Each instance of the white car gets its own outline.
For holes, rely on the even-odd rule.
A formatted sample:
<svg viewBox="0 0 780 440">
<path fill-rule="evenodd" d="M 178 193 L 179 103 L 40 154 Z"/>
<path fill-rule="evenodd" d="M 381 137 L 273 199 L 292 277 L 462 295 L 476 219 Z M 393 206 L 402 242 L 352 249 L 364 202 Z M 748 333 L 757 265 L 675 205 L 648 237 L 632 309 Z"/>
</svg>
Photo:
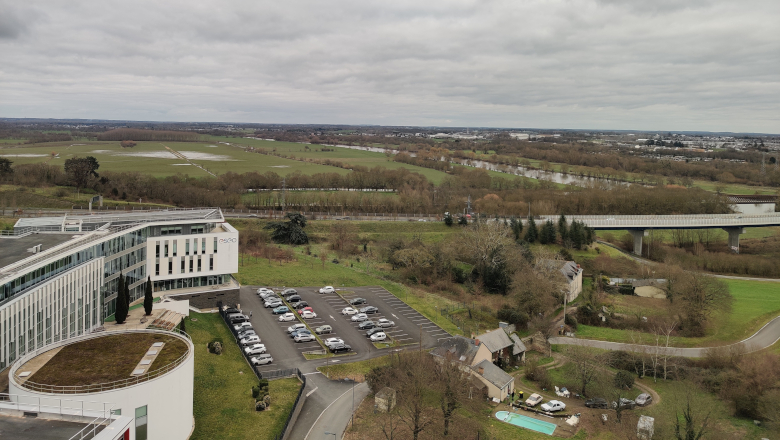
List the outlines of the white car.
<svg viewBox="0 0 780 440">
<path fill-rule="evenodd" d="M 240 342 L 241 346 L 247 346 L 256 344 L 261 342 L 261 340 L 258 335 L 254 335 L 243 339 L 242 338 Z"/>
<path fill-rule="evenodd" d="M 310 311 L 303 311 L 301 315 L 303 317 L 301 318 L 307 319 L 316 318 L 317 316 L 318 315 L 314 312 Z"/>
<path fill-rule="evenodd" d="M 345 307 L 341 312 L 342 315 L 354 315 L 358 313 L 358 312 L 355 308 L 351 307 Z"/>
<path fill-rule="evenodd" d="M 250 358 L 253 365 L 262 365 L 269 364 L 273 362 L 273 359 L 270 354 L 261 354 L 261 355 L 254 357 Z"/>
<path fill-rule="evenodd" d="M 297 323 L 292 325 L 287 328 L 287 333 L 292 333 L 292 332 L 297 330 L 306 328 L 306 325 L 302 323 Z"/>
<path fill-rule="evenodd" d="M 387 338 L 386 334 L 383 332 L 379 332 L 371 335 L 370 338 L 372 342 L 377 342 L 386 340 Z"/>
<path fill-rule="evenodd" d="M 280 315 L 278 320 L 281 322 L 286 322 L 293 321 L 297 318 L 295 318 L 295 314 L 291 312 L 288 312 L 281 315 Z"/>
<path fill-rule="evenodd" d="M 257 355 L 262 354 L 266 352 L 266 348 L 264 344 L 255 344 L 245 348 L 244 350 L 247 355 Z"/>
<path fill-rule="evenodd" d="M 566 406 L 563 402 L 556 400 L 552 400 L 548 402 L 541 405 L 541 409 L 548 412 L 555 412 L 565 410 Z"/>
<path fill-rule="evenodd" d="M 328 347 L 335 344 L 342 344 L 344 343 L 343 339 L 333 337 L 325 340 L 324 343 Z"/>
<path fill-rule="evenodd" d="M 385 318 L 381 318 L 376 322 L 377 327 L 386 328 L 392 327 L 395 325 L 394 322 Z"/>
<path fill-rule="evenodd" d="M 352 315 L 351 321 L 356 322 L 360 322 L 364 321 L 368 319 L 368 316 L 364 313 L 360 313 L 353 316 Z"/>
<path fill-rule="evenodd" d="M 319 289 L 319 293 L 321 294 L 325 294 L 334 293 L 335 291 L 334 287 L 332 286 L 326 286 L 324 287 Z"/>
<path fill-rule="evenodd" d="M 298 334 L 294 339 L 295 342 L 306 342 L 315 341 L 316 339 L 314 335 L 306 333 L 302 333 L 304 334 Z"/>
<path fill-rule="evenodd" d="M 235 331 L 239 332 L 254 328 L 250 322 L 244 322 L 233 326 Z"/>
<path fill-rule="evenodd" d="M 275 292 L 271 289 L 262 287 L 257 290 L 257 294 L 272 294 Z"/>
</svg>

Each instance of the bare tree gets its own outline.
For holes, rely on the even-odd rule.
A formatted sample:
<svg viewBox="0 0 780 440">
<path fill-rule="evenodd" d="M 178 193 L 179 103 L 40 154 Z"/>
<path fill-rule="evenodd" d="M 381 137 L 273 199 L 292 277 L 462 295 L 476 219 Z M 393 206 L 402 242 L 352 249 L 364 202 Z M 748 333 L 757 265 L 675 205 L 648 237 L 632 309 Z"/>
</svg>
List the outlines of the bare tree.
<svg viewBox="0 0 780 440">
<path fill-rule="evenodd" d="M 596 354 L 587 347 L 579 345 L 571 345 L 566 348 L 566 354 L 574 368 L 574 378 L 578 383 L 580 388 L 580 392 L 583 396 L 587 394 L 587 387 L 598 379 L 601 373 L 599 362 Z"/>
<path fill-rule="evenodd" d="M 458 367 L 447 361 L 441 363 L 437 373 L 437 383 L 438 387 L 440 408 L 444 419 L 444 424 L 443 435 L 448 437 L 450 424 L 456 410 L 460 408 L 467 399 L 468 379 Z"/>
</svg>

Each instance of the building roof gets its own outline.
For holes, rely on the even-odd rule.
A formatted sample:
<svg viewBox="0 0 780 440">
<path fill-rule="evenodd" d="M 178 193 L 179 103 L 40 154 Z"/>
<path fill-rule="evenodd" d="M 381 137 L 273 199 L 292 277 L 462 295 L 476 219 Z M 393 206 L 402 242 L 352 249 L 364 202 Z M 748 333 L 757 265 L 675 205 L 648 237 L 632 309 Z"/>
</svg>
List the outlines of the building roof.
<svg viewBox="0 0 780 440">
<path fill-rule="evenodd" d="M 439 345 L 431 351 L 432 355 L 437 356 L 467 365 L 471 365 L 478 350 L 478 349 L 473 340 L 458 335 L 453 337 L 447 338 L 441 341 Z"/>
<path fill-rule="evenodd" d="M 514 343 L 513 350 L 513 355 L 518 355 L 528 350 L 527 349 L 527 348 L 516 334 L 511 334 L 510 337 Z"/>
<path fill-rule="evenodd" d="M 13 416 L 0 413 L 0 433 L 6 438 L 20 440 L 61 440 L 68 439 L 77 435 L 82 430 L 90 425 L 90 423 L 59 420 L 54 420 L 43 418 Z M 97 430 L 99 433 L 105 427 L 98 425 Z"/>
<path fill-rule="evenodd" d="M 729 202 L 733 204 L 753 204 L 776 203 L 778 197 L 774 195 L 727 195 Z"/>
<path fill-rule="evenodd" d="M 514 380 L 514 378 L 488 360 L 484 360 L 471 368 L 476 372 L 498 388 L 503 388 Z M 483 369 L 481 375 L 480 372 L 480 368 Z"/>
<path fill-rule="evenodd" d="M 46 234 L 35 234 L 14 238 L 0 238 L 0 249 L 3 249 L 0 253 L 0 268 L 7 266 L 34 255 L 30 250 L 37 245 L 41 245 L 40 253 L 73 239 L 74 234 L 70 233 L 64 233 L 52 234 L 48 233 Z"/>
<path fill-rule="evenodd" d="M 578 267 L 578 265 L 573 261 L 565 261 L 562 266 L 560 270 L 569 283 L 573 282 L 577 277 L 577 276 L 582 269 Z"/>
<path fill-rule="evenodd" d="M 476 338 L 481 344 L 485 344 L 491 353 L 495 353 L 514 344 L 503 329 L 497 329 L 478 336 Z"/>
</svg>

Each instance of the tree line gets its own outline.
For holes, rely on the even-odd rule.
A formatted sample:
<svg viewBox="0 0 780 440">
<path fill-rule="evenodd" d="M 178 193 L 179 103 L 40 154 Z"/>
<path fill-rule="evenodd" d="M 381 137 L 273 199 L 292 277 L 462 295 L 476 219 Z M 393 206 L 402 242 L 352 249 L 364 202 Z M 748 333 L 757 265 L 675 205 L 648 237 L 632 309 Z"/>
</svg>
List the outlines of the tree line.
<svg viewBox="0 0 780 440">
<path fill-rule="evenodd" d="M 118 128 L 101 133 L 97 135 L 97 140 L 104 141 L 122 141 L 126 140 L 139 141 L 158 141 L 181 142 L 198 141 L 200 137 L 199 133 L 184 131 L 162 130 L 151 130 L 131 128 Z"/>
</svg>

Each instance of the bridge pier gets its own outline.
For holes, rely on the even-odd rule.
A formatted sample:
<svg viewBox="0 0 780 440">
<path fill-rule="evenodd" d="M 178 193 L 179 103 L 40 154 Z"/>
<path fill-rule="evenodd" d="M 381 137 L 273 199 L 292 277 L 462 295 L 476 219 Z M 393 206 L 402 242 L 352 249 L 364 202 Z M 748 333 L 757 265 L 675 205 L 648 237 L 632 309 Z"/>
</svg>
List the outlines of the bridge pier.
<svg viewBox="0 0 780 440">
<path fill-rule="evenodd" d="M 643 237 L 648 235 L 647 230 L 643 229 L 631 229 L 629 231 L 633 237 L 634 243 L 633 253 L 641 257 L 642 253 Z"/>
<path fill-rule="evenodd" d="M 736 253 L 739 253 L 739 235 L 744 234 L 746 230 L 742 227 L 727 227 L 722 229 L 728 233 L 728 245 L 730 249 Z"/>
</svg>

